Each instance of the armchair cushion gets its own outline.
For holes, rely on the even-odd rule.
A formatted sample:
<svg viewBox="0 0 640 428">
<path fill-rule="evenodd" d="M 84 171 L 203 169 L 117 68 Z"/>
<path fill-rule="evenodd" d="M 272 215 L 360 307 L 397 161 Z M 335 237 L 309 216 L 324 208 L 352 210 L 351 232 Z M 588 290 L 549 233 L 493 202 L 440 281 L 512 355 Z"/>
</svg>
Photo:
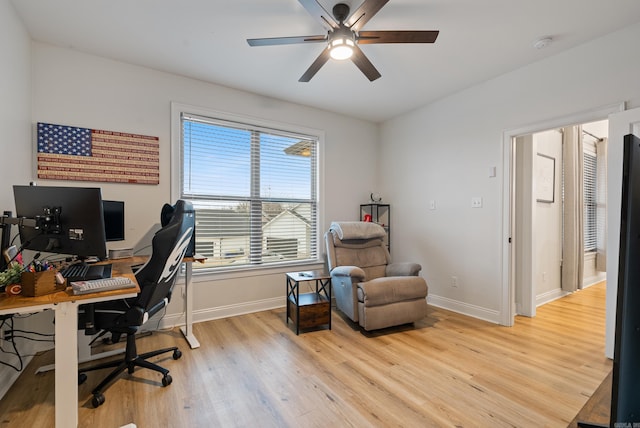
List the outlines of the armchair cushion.
<svg viewBox="0 0 640 428">
<path fill-rule="evenodd" d="M 417 276 L 421 270 L 421 265 L 417 263 L 407 262 L 400 263 L 392 263 L 386 266 L 386 276 Z"/>
<path fill-rule="evenodd" d="M 420 277 L 388 277 L 378 278 L 370 281 L 359 283 L 357 293 L 358 301 L 363 303 L 365 307 L 370 307 L 391 304 L 397 302 L 420 298 L 425 299 L 427 295 L 427 287 L 425 287 L 425 281 Z"/>
<path fill-rule="evenodd" d="M 363 239 L 382 238 L 385 236 L 385 231 L 381 226 L 375 223 L 367 222 L 332 222 L 330 229 L 336 232 L 337 237 L 341 240 Z"/>
</svg>

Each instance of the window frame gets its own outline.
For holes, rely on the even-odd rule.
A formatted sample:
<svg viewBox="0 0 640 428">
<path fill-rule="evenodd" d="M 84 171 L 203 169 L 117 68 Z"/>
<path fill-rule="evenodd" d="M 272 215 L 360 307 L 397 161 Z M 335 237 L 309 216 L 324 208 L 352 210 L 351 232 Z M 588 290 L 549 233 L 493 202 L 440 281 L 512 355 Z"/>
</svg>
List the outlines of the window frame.
<svg viewBox="0 0 640 428">
<path fill-rule="evenodd" d="M 171 201 L 174 202 L 181 197 L 182 180 L 182 170 L 184 163 L 184 154 L 182 144 L 182 114 L 204 117 L 217 121 L 225 121 L 241 123 L 258 128 L 280 130 L 297 134 L 302 134 L 317 138 L 316 169 L 316 201 L 317 209 L 316 216 L 315 235 L 317 240 L 315 244 L 317 250 L 315 259 L 297 260 L 259 265 L 224 266 L 215 268 L 194 269 L 194 275 L 229 273 L 241 273 L 259 270 L 272 270 L 280 272 L 287 272 L 293 269 L 311 266 L 315 268 L 324 263 L 323 236 L 322 226 L 324 222 L 324 131 L 292 124 L 214 110 L 176 102 L 171 102 L 171 171 L 170 186 Z"/>
</svg>

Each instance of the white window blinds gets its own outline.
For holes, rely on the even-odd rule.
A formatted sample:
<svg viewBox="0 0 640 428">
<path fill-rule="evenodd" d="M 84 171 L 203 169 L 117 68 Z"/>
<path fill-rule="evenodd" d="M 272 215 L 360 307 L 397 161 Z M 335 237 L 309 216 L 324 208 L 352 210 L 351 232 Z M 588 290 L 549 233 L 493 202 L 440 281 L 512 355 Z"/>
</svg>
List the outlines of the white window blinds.
<svg viewBox="0 0 640 428">
<path fill-rule="evenodd" d="M 196 210 L 196 251 L 207 257 L 207 263 L 201 267 L 212 268 L 277 264 L 318 259 L 317 214 L 318 207 L 317 186 L 318 137 L 231 121 L 182 113 L 181 118 L 182 146 L 181 197 L 192 201 Z"/>
<path fill-rule="evenodd" d="M 597 165 L 594 145 L 592 149 L 586 142 L 584 146 L 583 169 L 583 190 L 584 212 L 584 252 L 596 251 L 598 222 L 597 219 Z"/>
</svg>

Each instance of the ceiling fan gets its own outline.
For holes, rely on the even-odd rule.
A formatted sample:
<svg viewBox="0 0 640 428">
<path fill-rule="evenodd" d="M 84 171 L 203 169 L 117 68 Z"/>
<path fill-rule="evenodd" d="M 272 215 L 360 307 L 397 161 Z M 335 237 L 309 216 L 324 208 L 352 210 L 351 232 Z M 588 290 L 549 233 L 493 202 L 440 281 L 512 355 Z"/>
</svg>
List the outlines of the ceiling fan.
<svg viewBox="0 0 640 428">
<path fill-rule="evenodd" d="M 323 35 L 284 37 L 247 39 L 249 46 L 261 46 L 289 44 L 326 42 L 327 46 L 300 78 L 298 82 L 308 82 L 330 58 L 341 60 L 350 58 L 354 63 L 371 82 L 382 76 L 357 45 L 362 44 L 403 43 L 434 43 L 440 31 L 361 31 L 361 28 L 390 0 L 365 0 L 354 13 L 350 15 L 350 7 L 344 3 L 338 3 L 332 8 L 333 16 L 329 14 L 317 0 L 298 0 L 304 8 L 327 29 L 327 34 Z"/>
</svg>

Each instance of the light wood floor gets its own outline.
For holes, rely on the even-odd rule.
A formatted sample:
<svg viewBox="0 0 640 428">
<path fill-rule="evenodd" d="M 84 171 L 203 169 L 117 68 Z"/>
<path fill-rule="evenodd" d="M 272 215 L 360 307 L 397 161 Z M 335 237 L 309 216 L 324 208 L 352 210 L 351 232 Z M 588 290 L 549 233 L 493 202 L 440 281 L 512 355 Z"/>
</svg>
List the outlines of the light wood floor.
<svg viewBox="0 0 640 428">
<path fill-rule="evenodd" d="M 170 369 L 174 382 L 164 389 L 158 374 L 143 370 L 113 384 L 105 393 L 106 403 L 96 410 L 90 406 L 90 391 L 100 376 L 91 373 L 87 383 L 79 387 L 80 427 L 118 427 L 134 421 L 138 427 L 394 427 L 566 427 L 611 370 L 611 362 L 604 357 L 605 287 L 603 283 L 541 307 L 536 318 L 518 318 L 514 327 L 506 328 L 430 306 L 427 319 L 412 326 L 365 334 L 342 318 L 334 308 L 332 330 L 312 331 L 296 336 L 281 309 L 196 324 L 193 329 L 202 346 L 191 351 L 178 330 L 157 333 L 139 340 L 139 352 L 178 343 L 185 355 L 174 362 L 169 355 L 159 358 L 161 364 Z M 51 362 L 52 352 L 48 352 L 35 359 L 0 403 L 0 427 L 53 426 L 53 373 L 33 375 L 35 367 Z"/>
</svg>

